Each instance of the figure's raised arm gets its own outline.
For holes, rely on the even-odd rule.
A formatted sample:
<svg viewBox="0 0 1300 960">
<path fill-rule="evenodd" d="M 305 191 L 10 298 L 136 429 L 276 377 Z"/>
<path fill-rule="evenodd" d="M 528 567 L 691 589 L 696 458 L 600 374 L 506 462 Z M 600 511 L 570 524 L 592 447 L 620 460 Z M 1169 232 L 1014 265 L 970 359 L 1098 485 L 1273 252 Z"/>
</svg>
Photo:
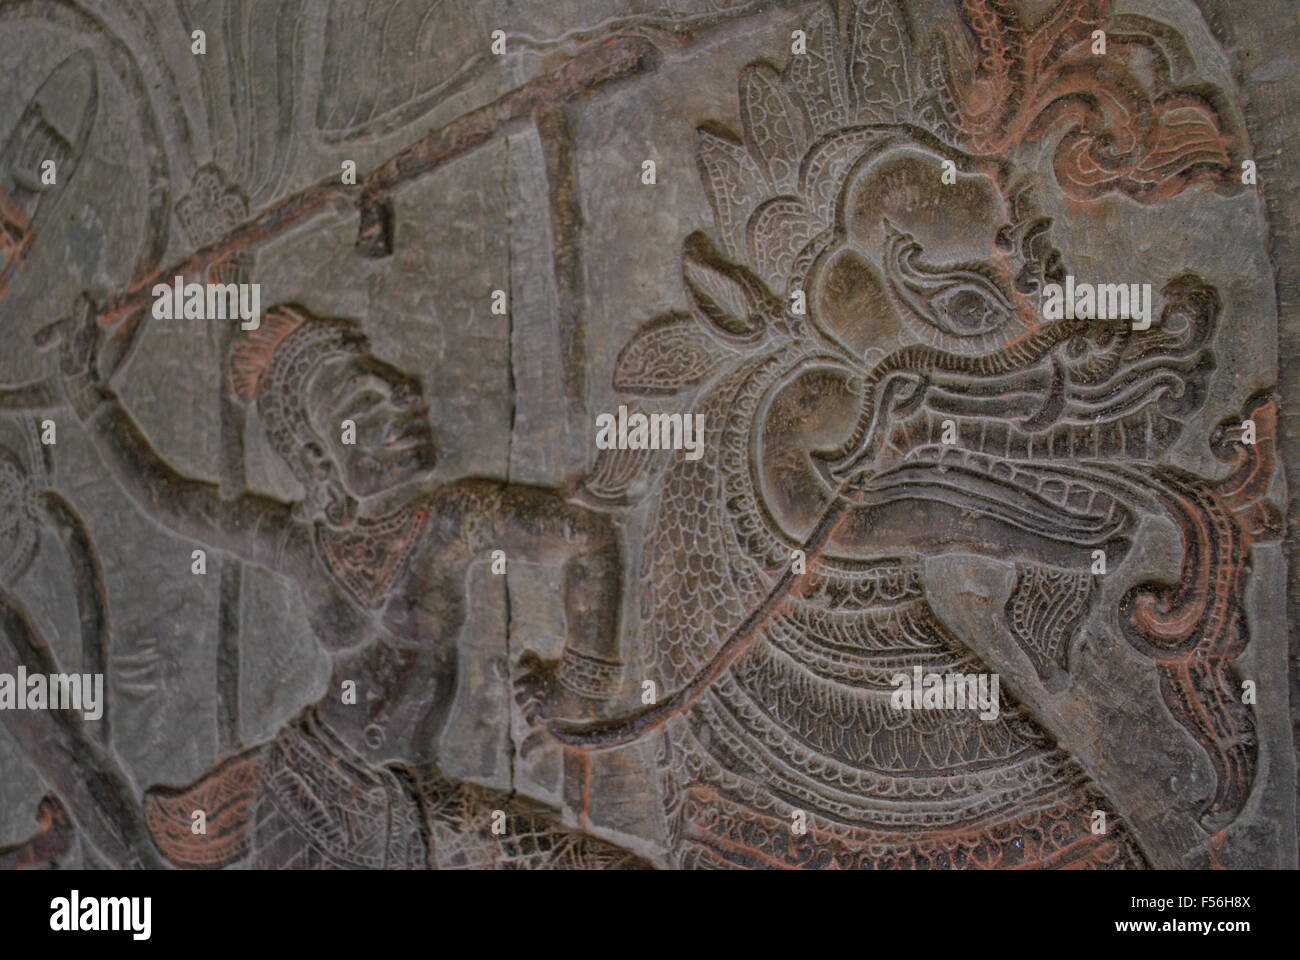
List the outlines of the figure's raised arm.
<svg viewBox="0 0 1300 960">
<path fill-rule="evenodd" d="M 214 549 L 230 552 L 253 564 L 279 570 L 284 564 L 284 548 L 296 526 L 290 505 L 265 496 L 249 495 L 229 500 L 221 498 L 217 485 L 184 476 L 160 456 L 115 393 L 101 380 L 96 367 L 97 352 L 103 336 L 92 306 L 84 298 L 65 328 L 59 351 L 67 401 L 91 438 L 99 454 L 123 490 L 146 514 L 180 536 L 191 538 Z"/>
</svg>

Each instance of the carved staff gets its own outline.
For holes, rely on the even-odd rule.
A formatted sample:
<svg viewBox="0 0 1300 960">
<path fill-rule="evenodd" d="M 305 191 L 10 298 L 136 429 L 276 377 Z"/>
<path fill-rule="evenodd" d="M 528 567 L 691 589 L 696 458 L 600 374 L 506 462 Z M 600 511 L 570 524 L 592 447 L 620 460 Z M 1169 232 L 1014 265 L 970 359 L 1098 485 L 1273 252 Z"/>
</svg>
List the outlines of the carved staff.
<svg viewBox="0 0 1300 960">
<path fill-rule="evenodd" d="M 241 663 L 240 628 L 241 624 L 243 563 L 232 555 L 222 557 L 218 604 L 218 644 L 216 666 L 218 754 L 228 756 L 238 752 L 242 746 L 239 706 Z M 220 426 L 220 489 L 223 499 L 233 499 L 243 495 L 247 485 L 243 443 L 244 411 L 230 394 L 223 375 L 218 381 L 218 395 Z M 214 283 L 248 283 L 252 272 L 253 253 L 247 251 L 212 265 L 207 272 L 208 281 Z M 229 321 L 210 321 L 212 334 L 223 371 L 236 327 Z"/>
</svg>

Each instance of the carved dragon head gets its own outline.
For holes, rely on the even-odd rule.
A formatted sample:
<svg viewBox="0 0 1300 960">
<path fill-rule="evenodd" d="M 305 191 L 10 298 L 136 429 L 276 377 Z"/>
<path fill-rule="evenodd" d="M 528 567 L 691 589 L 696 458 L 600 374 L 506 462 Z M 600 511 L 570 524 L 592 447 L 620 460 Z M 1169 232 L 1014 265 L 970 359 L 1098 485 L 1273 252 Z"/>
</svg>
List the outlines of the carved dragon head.
<svg viewBox="0 0 1300 960">
<path fill-rule="evenodd" d="M 1164 298 L 1152 329 L 1137 332 L 1124 322 L 1040 319 L 1045 284 L 1064 280 L 1069 259 L 1056 250 L 1036 196 L 1053 187 L 1075 197 L 1116 191 L 1147 203 L 1198 181 L 1225 185 L 1231 139 L 1212 106 L 1172 87 L 1163 36 L 1137 38 L 1131 23 L 1109 57 L 1095 57 L 1086 46 L 1106 4 L 1067 2 L 1030 34 L 1000 4 L 963 3 L 961 9 L 972 46 L 984 50 L 991 34 L 1007 47 L 1006 59 L 965 64 L 953 36 L 937 37 L 923 56 L 891 0 L 861 0 L 842 24 L 829 4 L 809 24 L 806 53 L 793 55 L 782 71 L 765 62 L 749 65 L 739 79 L 743 137 L 710 123 L 699 130 L 698 164 L 715 219 L 714 239 L 696 233 L 685 241 L 682 272 L 693 315 L 674 314 L 653 320 L 625 347 L 615 370 L 615 388 L 652 397 L 689 390 L 759 354 L 786 351 L 800 368 L 774 387 L 762 452 L 769 505 L 778 525 L 795 541 L 847 481 L 865 501 L 897 499 L 905 490 L 924 499 L 952 500 L 1081 547 L 1124 546 L 1124 491 L 1064 461 L 1153 462 L 1174 443 L 1188 414 L 1202 404 L 1219 299 L 1193 275 L 1154 278 Z M 1015 100 L 1005 136 L 994 136 L 992 90 Z M 1019 160 L 1043 148 L 1056 156 L 1054 185 Z M 1175 124 L 1198 135 L 1170 145 Z M 1040 47 L 1050 40 L 1055 60 L 1049 70 Z M 1094 166 L 1111 170 L 1110 179 L 1083 175 Z"/>
</svg>

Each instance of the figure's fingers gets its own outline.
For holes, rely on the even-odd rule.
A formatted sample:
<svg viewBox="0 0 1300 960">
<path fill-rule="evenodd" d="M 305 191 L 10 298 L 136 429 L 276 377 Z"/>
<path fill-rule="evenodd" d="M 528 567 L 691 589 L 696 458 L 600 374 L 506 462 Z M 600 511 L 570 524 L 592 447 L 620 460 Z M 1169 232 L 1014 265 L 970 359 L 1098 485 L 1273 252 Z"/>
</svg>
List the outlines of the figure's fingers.
<svg viewBox="0 0 1300 960">
<path fill-rule="evenodd" d="M 100 331 L 100 343 L 98 353 L 99 370 L 103 379 L 107 381 L 129 360 L 143 339 L 141 334 L 153 313 L 147 308 L 141 308 L 127 314 L 119 321 L 111 326 L 104 324 L 96 317 L 95 322 Z"/>
<path fill-rule="evenodd" d="M 61 367 L 65 376 L 86 372 L 94 368 L 96 353 L 103 336 L 96 318 L 96 307 L 87 295 L 82 294 L 74 306 L 71 317 L 64 320 L 60 340 Z"/>
</svg>

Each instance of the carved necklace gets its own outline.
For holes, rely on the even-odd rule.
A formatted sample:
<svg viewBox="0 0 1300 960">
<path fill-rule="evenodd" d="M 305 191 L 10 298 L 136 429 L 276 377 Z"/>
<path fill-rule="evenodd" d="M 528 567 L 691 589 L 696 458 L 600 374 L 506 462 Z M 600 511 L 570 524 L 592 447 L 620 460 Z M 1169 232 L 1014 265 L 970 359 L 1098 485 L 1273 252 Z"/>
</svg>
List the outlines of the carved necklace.
<svg viewBox="0 0 1300 960">
<path fill-rule="evenodd" d="M 316 526 L 318 548 L 334 578 L 365 608 L 374 610 L 382 605 L 394 583 L 403 571 L 429 513 L 428 506 L 407 506 L 385 517 L 370 521 L 361 521 L 346 531 L 323 525 Z"/>
</svg>

